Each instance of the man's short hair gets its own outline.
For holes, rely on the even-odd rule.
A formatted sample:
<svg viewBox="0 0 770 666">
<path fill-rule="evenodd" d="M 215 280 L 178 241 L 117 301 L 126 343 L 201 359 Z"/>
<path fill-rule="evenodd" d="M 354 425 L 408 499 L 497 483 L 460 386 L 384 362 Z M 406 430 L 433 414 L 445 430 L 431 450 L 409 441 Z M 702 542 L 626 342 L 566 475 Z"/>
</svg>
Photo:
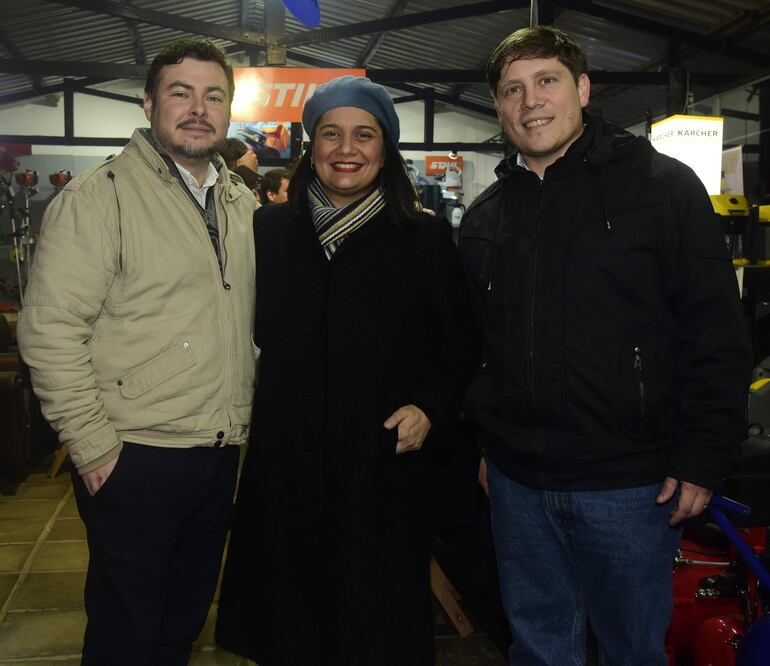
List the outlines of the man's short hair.
<svg viewBox="0 0 770 666">
<path fill-rule="evenodd" d="M 232 66 L 228 62 L 227 57 L 223 50 L 209 40 L 203 39 L 181 38 L 170 43 L 159 52 L 153 60 L 148 70 L 145 87 L 145 93 L 153 100 L 161 69 L 167 65 L 180 64 L 184 58 L 189 58 L 206 62 L 215 62 L 223 68 L 228 82 L 230 100 L 232 101 L 235 86 Z"/>
<path fill-rule="evenodd" d="M 491 94 L 495 99 L 498 85 L 505 66 L 512 61 L 555 57 L 570 71 L 576 83 L 581 75 L 588 72 L 587 58 L 584 48 L 567 34 L 558 29 L 548 26 L 536 26 L 517 30 L 504 38 L 489 58 L 486 67 L 486 74 Z"/>
<path fill-rule="evenodd" d="M 237 161 L 248 152 L 248 146 L 242 141 L 234 137 L 230 137 L 225 140 L 224 147 L 220 150 L 220 154 L 224 160 L 229 170 L 233 171 L 237 165 Z"/>
<path fill-rule="evenodd" d="M 270 202 L 267 195 L 268 191 L 277 194 L 280 190 L 283 179 L 291 180 L 291 172 L 283 168 L 268 170 L 263 176 L 260 185 L 260 198 L 263 204 Z"/>
</svg>

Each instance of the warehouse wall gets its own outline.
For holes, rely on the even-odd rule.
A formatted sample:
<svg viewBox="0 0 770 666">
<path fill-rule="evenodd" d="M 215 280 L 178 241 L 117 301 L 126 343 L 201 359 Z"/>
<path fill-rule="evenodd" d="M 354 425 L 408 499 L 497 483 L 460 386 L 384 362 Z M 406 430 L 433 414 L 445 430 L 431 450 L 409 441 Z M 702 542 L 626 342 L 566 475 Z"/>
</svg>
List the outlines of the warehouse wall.
<svg viewBox="0 0 770 666">
<path fill-rule="evenodd" d="M 79 137 L 129 137 L 136 126 L 148 126 L 142 108 L 138 105 L 75 93 L 74 100 L 75 135 Z M 35 145 L 32 156 L 19 158 L 23 168 L 38 170 L 41 178 L 40 196 L 46 197 L 52 191 L 47 182 L 48 174 L 61 169 L 69 170 L 76 174 L 101 159 L 120 150 L 120 147 L 48 146 Z M 4 135 L 64 135 L 63 100 L 59 98 L 57 107 L 31 103 L 0 109 L 0 126 Z M 435 115 L 434 140 L 438 142 L 482 142 L 499 133 L 499 126 L 493 121 L 447 110 Z M 461 153 L 465 161 L 465 171 L 463 175 L 465 199 L 467 204 L 494 180 L 494 168 L 501 158 L 502 154 Z M 423 141 L 423 105 L 420 101 L 395 106 L 402 125 L 402 141 Z M 424 153 L 407 150 L 403 156 L 413 159 L 420 168 Z M 136 88 L 120 93 L 139 96 L 142 90 Z"/>
</svg>

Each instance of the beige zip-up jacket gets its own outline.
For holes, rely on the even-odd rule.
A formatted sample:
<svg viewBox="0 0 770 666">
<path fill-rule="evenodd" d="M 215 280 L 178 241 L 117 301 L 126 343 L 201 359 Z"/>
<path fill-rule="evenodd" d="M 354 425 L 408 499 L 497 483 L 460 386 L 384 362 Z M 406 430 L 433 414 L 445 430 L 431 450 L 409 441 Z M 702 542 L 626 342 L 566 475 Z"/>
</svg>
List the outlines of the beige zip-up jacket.
<svg viewBox="0 0 770 666">
<path fill-rule="evenodd" d="M 32 382 L 46 418 L 53 424 L 81 474 L 96 468 L 118 455 L 123 441 L 167 447 L 213 446 L 242 443 L 247 437 L 259 350 L 253 343 L 255 269 L 252 218 L 256 203 L 253 194 L 221 167 L 214 191 L 221 244 L 223 275 L 201 214 L 164 160 L 137 130 L 123 152 L 76 177 L 51 203 L 46 211 L 17 330 L 21 354 L 31 370 Z"/>
</svg>

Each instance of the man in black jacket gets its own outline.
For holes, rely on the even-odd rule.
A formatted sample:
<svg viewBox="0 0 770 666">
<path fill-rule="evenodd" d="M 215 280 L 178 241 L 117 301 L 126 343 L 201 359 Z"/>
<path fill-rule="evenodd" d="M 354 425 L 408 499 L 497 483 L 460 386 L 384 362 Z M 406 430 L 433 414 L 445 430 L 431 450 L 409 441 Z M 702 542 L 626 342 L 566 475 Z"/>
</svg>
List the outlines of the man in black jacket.
<svg viewBox="0 0 770 666">
<path fill-rule="evenodd" d="M 460 251 L 484 337 L 483 362 L 468 394 L 465 413 L 476 425 L 483 455 L 479 479 L 488 488 L 503 599 L 514 640 L 509 655 L 511 666 L 585 664 L 587 625 L 590 621 L 605 664 L 667 666 L 664 640 L 672 609 L 672 564 L 682 519 L 700 514 L 736 456 L 744 431 L 745 402 L 751 370 L 751 360 L 733 268 L 703 185 L 688 167 L 655 151 L 647 141 L 583 113 L 591 92 L 584 49 L 556 28 L 540 27 L 518 30 L 501 42 L 487 64 L 487 76 L 502 127 L 517 150 L 498 167 L 498 181 L 480 195 L 466 214 L 460 232 Z"/>
</svg>

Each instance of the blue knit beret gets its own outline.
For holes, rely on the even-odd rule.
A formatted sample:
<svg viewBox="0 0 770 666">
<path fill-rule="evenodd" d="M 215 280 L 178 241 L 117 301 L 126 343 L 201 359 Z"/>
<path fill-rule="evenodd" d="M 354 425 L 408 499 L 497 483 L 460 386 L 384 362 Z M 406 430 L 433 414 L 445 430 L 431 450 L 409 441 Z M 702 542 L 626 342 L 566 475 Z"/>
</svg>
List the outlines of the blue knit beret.
<svg viewBox="0 0 770 666">
<path fill-rule="evenodd" d="M 314 93 L 305 103 L 302 114 L 302 124 L 312 139 L 318 121 L 325 112 L 335 108 L 348 106 L 364 109 L 376 117 L 385 131 L 387 140 L 397 146 L 400 135 L 400 125 L 392 99 L 384 87 L 373 82 L 369 78 L 346 75 L 332 80 L 317 87 Z"/>
</svg>

